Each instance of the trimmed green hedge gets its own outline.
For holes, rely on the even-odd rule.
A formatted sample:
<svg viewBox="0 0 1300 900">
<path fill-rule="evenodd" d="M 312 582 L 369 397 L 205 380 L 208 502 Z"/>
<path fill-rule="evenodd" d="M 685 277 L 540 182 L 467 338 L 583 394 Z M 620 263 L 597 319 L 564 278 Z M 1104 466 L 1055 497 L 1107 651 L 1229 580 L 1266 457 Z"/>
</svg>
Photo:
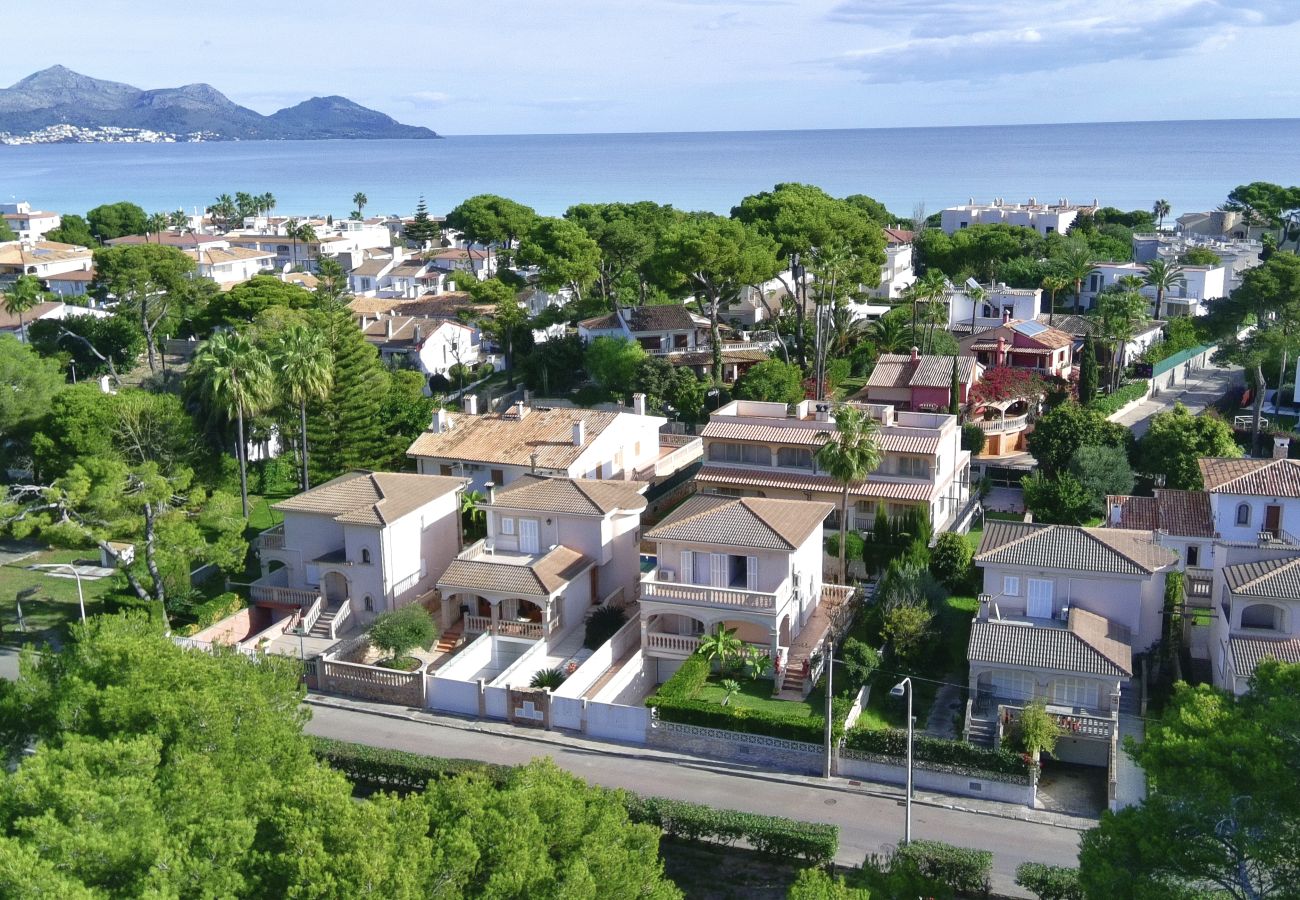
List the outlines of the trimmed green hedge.
<svg viewBox="0 0 1300 900">
<path fill-rule="evenodd" d="M 992 852 L 960 847 L 936 841 L 915 840 L 898 848 L 893 858 L 895 864 L 900 861 L 914 865 L 921 874 L 941 882 L 956 891 L 967 896 L 988 896 L 991 886 Z"/>
<path fill-rule="evenodd" d="M 1106 416 L 1113 414 L 1129 403 L 1145 396 L 1148 386 L 1144 380 L 1124 385 L 1114 392 L 1090 403 L 1088 407 L 1101 413 Z"/>
<path fill-rule="evenodd" d="M 656 825 L 669 837 L 695 842 L 706 842 L 727 845 L 743 840 L 760 852 L 783 858 L 807 861 L 810 865 L 822 866 L 832 862 L 838 849 L 838 827 L 831 825 L 798 821 L 779 817 L 717 809 L 689 802 L 627 794 L 626 802 L 629 818 L 634 822 Z"/>
<path fill-rule="evenodd" d="M 959 741 L 945 740 L 915 733 L 913 741 L 913 760 L 945 766 L 971 773 L 988 772 L 1028 778 L 1031 766 L 1021 755 L 1006 749 L 990 750 Z M 900 758 L 906 756 L 907 731 L 900 729 L 883 729 L 855 728 L 846 735 L 845 748 L 858 752 Z"/>
<path fill-rule="evenodd" d="M 645 701 L 645 705 L 656 710 L 659 718 L 664 721 L 728 731 L 760 735 L 813 744 L 824 744 L 825 716 L 783 716 L 767 711 L 734 706 L 723 706 L 709 701 L 693 699 L 710 674 L 711 662 L 697 652 L 686 659 L 676 673 Z M 835 740 L 842 735 L 844 722 L 851 704 L 850 699 L 834 698 L 832 705 Z"/>
<path fill-rule="evenodd" d="M 406 793 L 425 790 L 429 782 L 473 772 L 484 774 L 498 785 L 503 784 L 512 771 L 511 767 L 472 760 L 434 757 L 317 737 L 312 739 L 313 751 L 317 757 L 345 775 L 354 784 L 372 789 Z"/>
<path fill-rule="evenodd" d="M 657 825 L 665 835 L 682 840 L 730 845 L 741 839 L 760 852 L 815 865 L 829 865 L 838 850 L 838 826 L 804 822 L 779 817 L 717 809 L 699 804 L 656 797 L 643 797 L 627 791 L 618 791 L 632 822 Z M 312 749 L 316 756 L 360 787 L 406 793 L 425 790 L 430 782 L 470 773 L 480 773 L 499 786 L 506 784 L 514 768 L 472 760 L 432 757 L 317 737 L 312 739 Z"/>
<path fill-rule="evenodd" d="M 1084 900 L 1085 896 L 1078 879 L 1078 870 L 1070 867 L 1055 866 L 1032 862 L 1027 862 L 1017 866 L 1015 883 L 1035 894 L 1041 900 Z"/>
<path fill-rule="evenodd" d="M 148 599 L 142 599 L 132 594 L 121 591 L 107 594 L 103 597 L 102 608 L 105 613 L 112 614 L 140 611 L 146 614 L 147 618 L 161 630 L 165 628 L 166 622 L 163 605 L 156 600 Z"/>
<path fill-rule="evenodd" d="M 192 611 L 195 618 L 194 622 L 176 631 L 182 636 L 191 636 L 216 623 L 242 609 L 247 605 L 243 598 L 232 592 L 225 592 L 201 604 L 194 606 Z"/>
</svg>

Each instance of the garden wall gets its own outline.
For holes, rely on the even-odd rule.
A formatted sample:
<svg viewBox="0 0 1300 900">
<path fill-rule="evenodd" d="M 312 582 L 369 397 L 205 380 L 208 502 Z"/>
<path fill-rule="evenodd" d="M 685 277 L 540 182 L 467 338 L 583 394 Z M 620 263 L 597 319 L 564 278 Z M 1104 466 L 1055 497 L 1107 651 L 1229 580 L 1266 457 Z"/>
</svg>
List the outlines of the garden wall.
<svg viewBox="0 0 1300 900">
<path fill-rule="evenodd" d="M 322 659 L 320 663 L 319 680 L 322 691 L 341 694 L 373 701 L 416 707 L 424 707 L 426 703 L 425 692 L 425 675 L 420 672 L 403 672 L 336 660 Z"/>
<path fill-rule="evenodd" d="M 554 693 L 556 697 L 581 698 L 604 674 L 617 661 L 640 642 L 640 617 L 633 617 L 622 626 L 613 636 L 597 649 L 574 671 Z"/>
<path fill-rule="evenodd" d="M 754 734 L 747 734 L 676 723 L 653 719 L 650 724 L 647 742 L 649 746 L 670 751 L 733 761 L 753 763 L 783 770 L 816 775 L 824 771 L 824 748 L 817 745 Z"/>
<path fill-rule="evenodd" d="M 1036 786 L 1032 777 L 1026 783 L 1019 781 L 1006 781 L 993 777 L 991 773 L 981 776 L 970 775 L 932 769 L 924 762 L 913 762 L 913 787 L 948 794 L 1021 804 L 1033 808 L 1036 801 Z M 903 786 L 906 782 L 906 766 L 852 750 L 841 749 L 838 759 L 838 774 L 842 777 Z"/>
<path fill-rule="evenodd" d="M 438 677 L 431 675 L 426 677 L 426 702 L 429 709 L 476 717 L 480 715 L 480 683 Z"/>
</svg>

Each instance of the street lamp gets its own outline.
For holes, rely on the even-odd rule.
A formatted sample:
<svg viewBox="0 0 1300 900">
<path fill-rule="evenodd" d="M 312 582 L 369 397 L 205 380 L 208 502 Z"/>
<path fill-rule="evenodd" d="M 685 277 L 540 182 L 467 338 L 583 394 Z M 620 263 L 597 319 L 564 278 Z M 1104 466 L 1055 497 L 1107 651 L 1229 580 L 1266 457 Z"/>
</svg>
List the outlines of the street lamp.
<svg viewBox="0 0 1300 900">
<path fill-rule="evenodd" d="M 913 735 L 914 725 L 912 711 L 912 702 L 913 686 L 910 677 L 906 677 L 891 689 L 890 694 L 895 697 L 902 697 L 906 694 L 907 704 L 906 789 L 905 804 L 906 811 L 904 845 L 911 843 L 912 822 L 913 776 Z"/>
<path fill-rule="evenodd" d="M 70 564 L 52 564 L 50 568 L 61 569 L 66 569 L 72 572 L 77 584 L 78 595 L 80 611 L 80 617 L 83 624 L 86 622 L 86 616 L 84 604 L 84 596 L 82 588 L 81 576 L 75 567 Z"/>
<path fill-rule="evenodd" d="M 829 779 L 832 775 L 832 752 L 833 710 L 832 706 L 833 690 L 832 676 L 834 662 L 844 662 L 833 658 L 834 649 L 833 634 L 828 631 L 825 641 L 824 660 L 826 675 L 825 710 L 824 747 L 824 770 L 823 777 Z"/>
</svg>

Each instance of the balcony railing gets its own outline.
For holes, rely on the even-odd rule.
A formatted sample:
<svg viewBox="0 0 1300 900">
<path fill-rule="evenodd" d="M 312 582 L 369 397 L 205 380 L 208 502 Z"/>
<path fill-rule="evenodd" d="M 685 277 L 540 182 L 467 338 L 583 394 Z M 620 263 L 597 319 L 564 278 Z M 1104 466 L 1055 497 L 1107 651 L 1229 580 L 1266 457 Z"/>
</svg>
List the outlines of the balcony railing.
<svg viewBox="0 0 1300 900">
<path fill-rule="evenodd" d="M 712 353 L 712 344 L 705 343 L 692 347 L 678 347 L 650 349 L 646 352 L 653 356 L 668 356 L 692 353 Z M 768 351 L 772 346 L 772 342 L 763 342 L 751 341 L 749 342 L 724 342 L 721 347 L 722 352 L 755 351 Z"/>
<path fill-rule="evenodd" d="M 653 654 L 661 654 L 684 658 L 691 655 L 698 649 L 700 638 L 686 635 L 652 632 L 646 634 L 646 650 Z"/>
<path fill-rule="evenodd" d="M 1084 737 L 1109 740 L 1116 724 L 1114 719 L 1095 715 L 1076 708 L 1062 707 L 1048 704 L 1046 708 L 1048 713 L 1053 716 L 1064 737 Z M 1003 705 L 999 707 L 1004 729 L 1018 720 L 1023 710 L 1021 706 Z"/>
<path fill-rule="evenodd" d="M 253 602 L 260 602 L 280 604 L 290 604 L 306 608 L 311 607 L 320 597 L 320 592 L 313 590 L 306 590 L 253 584 L 250 588 L 250 597 Z"/>
<path fill-rule="evenodd" d="M 466 634 L 487 632 L 490 628 L 491 622 L 490 616 L 472 615 L 466 614 L 464 617 L 464 631 Z"/>
<path fill-rule="evenodd" d="M 789 591 L 789 583 L 784 583 L 778 592 L 771 593 L 732 588 L 722 588 L 657 580 L 654 573 L 649 573 L 641 580 L 641 600 L 646 601 L 665 601 L 695 605 L 733 607 L 752 609 L 774 610 L 783 603 Z"/>
<path fill-rule="evenodd" d="M 1186 570 L 1187 584 L 1186 594 L 1189 602 L 1198 598 L 1208 601 L 1212 594 L 1213 576 L 1213 570 L 1188 566 Z"/>
<path fill-rule="evenodd" d="M 998 434 L 1022 430 L 1026 427 L 1028 420 L 1027 413 L 1022 415 L 986 420 L 977 420 L 976 424 L 986 434 Z"/>
<path fill-rule="evenodd" d="M 285 548 L 284 526 L 281 524 L 261 532 L 255 540 L 256 549 L 263 550 L 281 550 Z"/>
<path fill-rule="evenodd" d="M 544 637 L 544 626 L 539 623 L 511 621 L 504 621 L 498 620 L 494 633 L 501 636 L 518 637 L 538 640 Z"/>
</svg>

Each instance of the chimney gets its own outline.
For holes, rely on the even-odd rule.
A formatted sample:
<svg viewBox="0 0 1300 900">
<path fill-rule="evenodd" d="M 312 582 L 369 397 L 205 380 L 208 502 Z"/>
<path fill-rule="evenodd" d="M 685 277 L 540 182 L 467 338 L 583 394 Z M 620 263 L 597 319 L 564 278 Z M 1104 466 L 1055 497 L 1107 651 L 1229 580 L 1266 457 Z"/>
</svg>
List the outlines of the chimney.
<svg viewBox="0 0 1300 900">
<path fill-rule="evenodd" d="M 447 411 L 440 406 L 434 411 L 431 424 L 431 430 L 436 434 L 440 434 L 447 430 L 449 421 Z"/>
<path fill-rule="evenodd" d="M 494 482 L 489 481 L 484 484 L 486 495 L 486 500 L 489 505 L 493 504 L 495 500 L 495 492 L 496 486 Z"/>
<path fill-rule="evenodd" d="M 919 362 L 919 350 L 917 346 L 912 346 L 910 353 L 910 363 L 915 364 Z"/>
<path fill-rule="evenodd" d="M 573 446 L 580 447 L 584 445 L 585 441 L 585 421 L 579 420 L 572 425 L 572 440 Z"/>
<path fill-rule="evenodd" d="M 422 332 L 423 328 L 421 324 L 415 324 L 414 329 L 414 340 L 416 344 L 420 343 L 422 339 Z"/>
<path fill-rule="evenodd" d="M 632 396 L 632 402 L 633 410 L 636 415 L 646 415 L 647 407 L 647 398 L 645 393 L 634 393 Z"/>
<path fill-rule="evenodd" d="M 462 408 L 465 414 L 470 415 L 478 415 L 478 400 L 477 395 L 471 393 L 466 395 L 462 399 Z"/>
<path fill-rule="evenodd" d="M 1006 361 L 1006 342 L 1005 337 L 999 336 L 997 342 L 997 346 L 995 364 L 999 366 L 1005 365 Z"/>
<path fill-rule="evenodd" d="M 386 319 L 386 339 L 391 340 L 393 336 L 393 320 L 391 316 Z"/>
<path fill-rule="evenodd" d="M 1111 505 L 1110 512 L 1110 526 L 1117 527 L 1121 524 L 1122 516 L 1122 507 L 1120 503 L 1116 502 Z"/>
<path fill-rule="evenodd" d="M 1273 449 L 1272 458 L 1276 460 L 1281 459 L 1287 459 L 1289 452 L 1289 438 L 1280 436 L 1275 436 L 1273 440 Z"/>
<path fill-rule="evenodd" d="M 1004 325 L 1010 323 L 1011 319 L 1011 308 L 1004 308 L 1002 317 L 1002 321 Z"/>
</svg>

